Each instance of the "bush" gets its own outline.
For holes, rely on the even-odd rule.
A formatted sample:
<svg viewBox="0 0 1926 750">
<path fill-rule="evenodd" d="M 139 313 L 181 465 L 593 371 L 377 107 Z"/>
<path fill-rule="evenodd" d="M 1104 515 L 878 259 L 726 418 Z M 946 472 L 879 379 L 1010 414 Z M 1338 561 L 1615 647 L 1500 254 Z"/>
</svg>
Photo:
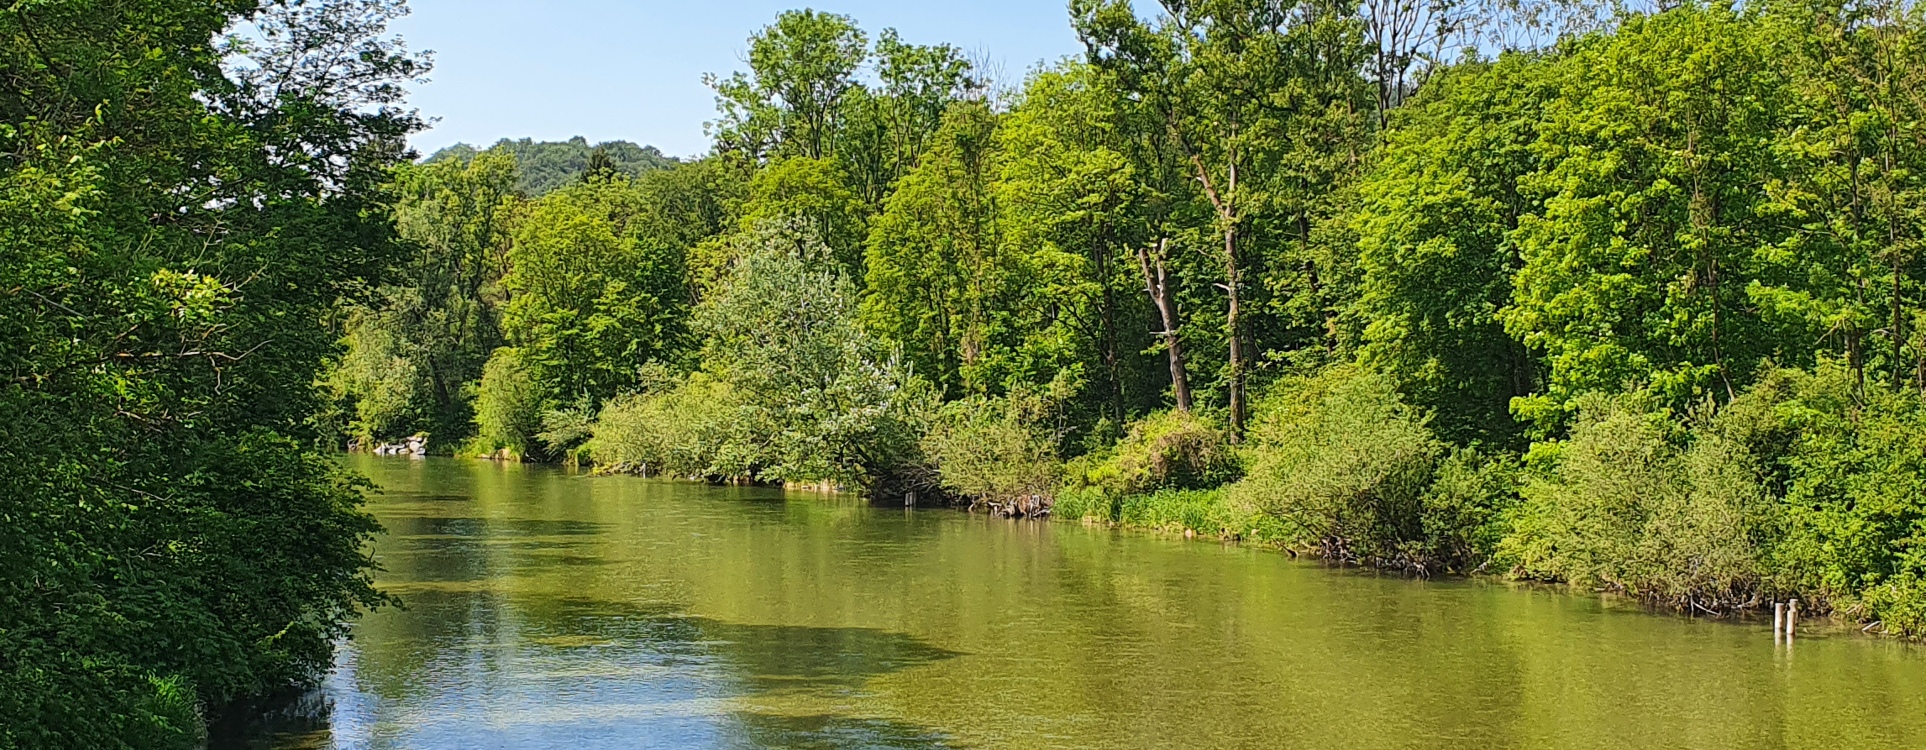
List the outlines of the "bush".
<svg viewBox="0 0 1926 750">
<path fill-rule="evenodd" d="M 1091 491 L 1114 499 L 1166 490 L 1202 489 L 1220 486 L 1237 478 L 1241 468 L 1227 433 L 1206 416 L 1179 411 L 1166 411 L 1153 414 L 1129 425 L 1124 438 L 1109 450 L 1083 455 L 1066 467 L 1064 485 L 1065 491 Z"/>
<path fill-rule="evenodd" d="M 342 428 L 351 438 L 365 442 L 404 435 L 421 419 L 416 403 L 422 381 L 415 363 L 403 349 L 403 343 L 389 328 L 381 315 L 364 310 L 354 310 L 349 315 L 342 343 L 343 353 L 326 371 L 324 383 L 333 403 L 347 407 L 353 416 Z"/>
<path fill-rule="evenodd" d="M 1285 539 L 1281 526 L 1272 518 L 1229 501 L 1223 489 L 1205 490 L 1164 490 L 1148 494 L 1126 497 L 1116 505 L 1117 521 L 1126 526 L 1174 532 L 1193 531 L 1212 538 L 1244 540 L 1260 543 L 1282 543 Z"/>
<path fill-rule="evenodd" d="M 1054 495 L 1051 516 L 1067 520 L 1087 520 L 1114 523 L 1119 520 L 1121 499 L 1097 488 L 1087 487 L 1060 487 Z"/>
<path fill-rule="evenodd" d="M 1504 514 L 1517 503 L 1521 468 L 1516 458 L 1508 454 L 1493 454 L 1472 448 L 1454 450 L 1438 467 L 1432 485 L 1422 497 L 1423 558 L 1417 561 L 1420 569 L 1468 572 L 1482 567 L 1490 560 L 1505 532 Z"/>
<path fill-rule="evenodd" d="M 668 383 L 655 392 L 621 396 L 606 403 L 592 428 L 592 436 L 584 449 L 594 462 L 606 469 L 649 475 L 704 480 L 718 480 L 748 477 L 754 473 L 753 458 L 745 448 L 749 443 L 740 432 L 740 399 L 730 384 L 698 371 L 679 383 Z"/>
<path fill-rule="evenodd" d="M 1036 515 L 1047 512 L 1063 467 L 1057 451 L 1059 436 L 1050 425 L 1054 399 L 1025 389 L 1001 397 L 975 396 L 952 402 L 943 408 L 922 442 L 924 454 L 936 466 L 941 487 L 960 496 L 990 505 L 994 511 L 1010 515 Z"/>
<path fill-rule="evenodd" d="M 694 325 L 704 342 L 698 372 L 679 382 L 656 371 L 656 385 L 647 395 L 624 397 L 600 415 L 589 454 L 613 466 L 713 478 L 749 476 L 766 482 L 827 482 L 881 494 L 899 489 L 903 475 L 922 465 L 920 443 L 934 410 L 935 392 L 896 355 L 856 325 L 853 309 L 859 290 L 827 257 L 828 252 L 803 224 L 771 222 L 731 236 L 740 254 L 695 310 Z"/>
<path fill-rule="evenodd" d="M 475 395 L 475 419 L 478 432 L 469 452 L 489 455 L 505 449 L 518 457 L 529 454 L 540 447 L 533 438 L 542 428 L 545 400 L 518 349 L 505 347 L 496 350 L 485 365 L 483 375 Z"/>
<path fill-rule="evenodd" d="M 1392 378 L 1349 365 L 1333 367 L 1313 377 L 1289 378 L 1274 385 L 1257 406 L 1249 444 L 1250 475 L 1229 489 L 1231 504 L 1267 513 L 1281 522 L 1287 544 L 1308 549 L 1331 560 L 1401 567 L 1421 566 L 1426 532 L 1421 511 L 1444 445 L 1428 429 L 1426 417 L 1403 401 Z"/>
<path fill-rule="evenodd" d="M 1910 390 L 1896 392 L 1877 384 L 1860 384 L 1843 365 L 1824 364 L 1811 373 L 1784 370 L 1766 379 L 1757 391 L 1778 422 L 1777 434 L 1790 434 L 1781 472 L 1787 485 L 1782 520 L 1784 536 L 1774 550 L 1775 584 L 1819 608 L 1837 608 L 1858 619 L 1881 621 L 1888 632 L 1926 636 L 1926 513 L 1926 412 L 1919 394 Z"/>
<path fill-rule="evenodd" d="M 1509 535 L 1499 544 L 1501 556 L 1519 576 L 1610 589 L 1678 607 L 1716 611 L 1751 604 L 1763 587 L 1771 510 L 1755 458 L 1744 444 L 1721 432 L 1717 423 L 1702 420 L 1687 430 L 1667 411 L 1649 409 L 1637 395 L 1583 400 L 1580 419 L 1568 442 L 1538 447 L 1540 454 L 1553 456 L 1553 470 L 1527 484 Z"/>
</svg>

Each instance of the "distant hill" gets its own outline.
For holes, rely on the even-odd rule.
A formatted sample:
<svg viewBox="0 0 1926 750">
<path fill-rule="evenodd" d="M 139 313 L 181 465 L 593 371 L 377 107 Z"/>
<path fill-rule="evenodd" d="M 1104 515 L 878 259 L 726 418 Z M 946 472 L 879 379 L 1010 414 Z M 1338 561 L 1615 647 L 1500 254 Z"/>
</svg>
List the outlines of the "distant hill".
<svg viewBox="0 0 1926 750">
<path fill-rule="evenodd" d="M 598 150 L 606 154 L 618 170 L 634 175 L 674 165 L 678 160 L 661 153 L 657 148 L 620 140 L 591 145 L 581 135 L 562 142 L 537 142 L 527 138 L 517 140 L 503 139 L 495 145 L 506 148 L 516 156 L 521 172 L 520 188 L 530 196 L 539 196 L 579 178 L 587 170 L 592 154 Z M 434 162 L 449 159 L 470 160 L 480 149 L 462 142 L 435 152 L 425 161 Z"/>
</svg>

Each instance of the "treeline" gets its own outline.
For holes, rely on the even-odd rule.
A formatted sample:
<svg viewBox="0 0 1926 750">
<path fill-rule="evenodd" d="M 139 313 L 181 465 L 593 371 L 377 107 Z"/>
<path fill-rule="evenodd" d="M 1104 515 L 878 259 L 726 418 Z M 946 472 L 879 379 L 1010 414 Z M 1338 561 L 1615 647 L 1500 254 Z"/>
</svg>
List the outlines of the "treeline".
<svg viewBox="0 0 1926 750">
<path fill-rule="evenodd" d="M 315 680 L 329 665 L 346 616 L 385 600 L 371 585 L 366 544 L 377 525 L 359 509 L 365 481 L 350 477 L 322 450 L 308 419 L 323 405 L 313 381 L 340 334 L 326 322 L 343 299 L 359 299 L 403 252 L 387 210 L 390 169 L 404 160 L 404 138 L 421 124 L 400 106 L 404 86 L 426 72 L 423 62 L 382 31 L 404 9 L 384 0 L 319 3 L 177 0 L 14 3 L 0 17 L 0 514 L 0 748 L 199 748 L 205 712 Z"/>
<path fill-rule="evenodd" d="M 575 180 L 590 171 L 615 170 L 635 177 L 647 171 L 674 165 L 676 160 L 663 154 L 656 148 L 619 140 L 590 145 L 585 138 L 577 136 L 565 141 L 540 143 L 529 138 L 500 140 L 493 147 L 514 156 L 520 171 L 516 188 L 526 195 L 538 197 Z M 434 163 L 446 160 L 470 161 L 480 150 L 464 142 L 435 151 L 424 162 Z"/>
<path fill-rule="evenodd" d="M 1616 590 L 1681 609 L 1725 614 L 1791 596 L 1898 634 L 1926 631 L 1925 484 L 1926 288 L 1920 285 L 1923 21 L 1911 5 L 1796 1 L 1630 13 L 1599 6 L 1228 0 L 1175 3 L 1141 16 L 1126 1 L 1076 0 L 1069 13 L 1087 54 L 1033 71 L 1014 89 L 993 85 L 955 49 L 867 35 L 848 17 L 790 11 L 750 39 L 747 71 L 709 78 L 719 103 L 713 154 L 635 176 L 603 168 L 537 199 L 521 195 L 508 149 L 403 169 L 396 214 L 418 253 L 406 275 L 348 313 L 348 348 L 330 377 L 342 434 L 375 440 L 426 431 L 442 446 L 678 477 L 837 484 L 889 497 L 953 498 L 1016 514 L 1050 514 L 1260 541 L 1337 560 L 1427 573 L 1477 571 Z"/>
</svg>

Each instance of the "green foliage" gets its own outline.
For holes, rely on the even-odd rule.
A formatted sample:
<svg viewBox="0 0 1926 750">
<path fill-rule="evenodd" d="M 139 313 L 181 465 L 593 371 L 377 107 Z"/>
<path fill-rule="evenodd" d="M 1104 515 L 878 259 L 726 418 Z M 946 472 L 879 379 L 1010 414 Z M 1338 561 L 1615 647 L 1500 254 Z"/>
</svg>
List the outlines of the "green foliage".
<svg viewBox="0 0 1926 750">
<path fill-rule="evenodd" d="M 503 139 L 487 149 L 480 149 L 462 142 L 439 150 L 423 162 L 430 165 L 442 163 L 466 164 L 480 154 L 493 152 L 511 155 L 520 168 L 514 187 L 517 191 L 530 197 L 541 197 L 555 190 L 583 180 L 592 170 L 590 164 L 600 161 L 610 169 L 632 177 L 640 177 L 653 171 L 674 168 L 678 163 L 676 159 L 664 155 L 656 148 L 619 140 L 591 145 L 580 135 L 566 141 L 540 142 L 527 138 L 517 140 Z"/>
<path fill-rule="evenodd" d="M 1744 444 L 1725 435 L 1715 420 L 1688 433 L 1679 429 L 1669 413 L 1640 405 L 1637 397 L 1589 399 L 1569 441 L 1556 446 L 1556 469 L 1527 483 L 1510 532 L 1501 543 L 1499 559 L 1523 576 L 1619 590 L 1644 599 L 1711 611 L 1750 604 L 1765 582 L 1765 550 L 1772 530 L 1770 501 L 1761 480 L 1757 459 Z"/>
<path fill-rule="evenodd" d="M 382 185 L 399 158 L 392 147 L 420 124 L 397 109 L 404 85 L 426 69 L 382 30 L 403 8 L 381 1 L 306 4 L 147 1 L 16 4 L 0 20 L 0 267 L 0 488 L 0 748 L 195 747 L 201 738 L 200 708 L 313 681 L 326 669 L 347 616 L 384 601 L 372 588 L 364 545 L 377 527 L 360 509 L 362 487 L 313 449 L 307 419 L 322 405 L 315 379 L 340 334 L 323 323 L 335 303 L 379 284 L 401 252 Z M 246 20 L 259 32 L 246 44 L 220 36 Z"/>
<path fill-rule="evenodd" d="M 913 464 L 931 393 L 898 357 L 862 331 L 855 320 L 857 293 L 852 281 L 831 261 L 828 248 L 799 225 L 761 226 L 751 253 L 738 260 L 721 287 L 701 302 L 694 323 L 704 339 L 703 367 L 728 381 L 744 398 L 745 431 L 760 443 L 758 478 L 780 481 L 827 481 L 873 489 L 897 469 Z"/>
<path fill-rule="evenodd" d="M 1442 73 L 1397 118 L 1377 164 L 1358 186 L 1358 201 L 1348 220 L 1355 232 L 1362 287 L 1353 312 L 1364 327 L 1358 360 L 1381 370 L 1398 373 L 1412 402 L 1436 412 L 1435 428 L 1448 440 L 1509 443 L 1515 432 L 1509 412 L 1511 398 L 1528 395 L 1536 382 L 1537 365 L 1504 329 L 1498 313 L 1510 302 L 1518 257 L 1507 239 L 1521 216 L 1537 211 L 1537 200 L 1520 189 L 1520 178 L 1538 165 L 1531 150 L 1548 93 L 1542 57 L 1513 53 L 1493 63 L 1468 63 Z"/>
<path fill-rule="evenodd" d="M 738 225 L 741 231 L 752 234 L 757 227 L 769 224 L 796 223 L 828 248 L 830 256 L 845 274 L 859 275 L 862 267 L 862 243 L 867 231 L 865 223 L 868 209 L 846 185 L 846 175 L 834 161 L 822 159 L 799 157 L 778 161 L 757 172 L 748 189 L 748 198 L 739 210 Z M 709 260 L 709 268 L 721 270 L 735 257 Z"/>
<path fill-rule="evenodd" d="M 716 91 L 722 119 L 714 125 L 720 147 L 756 159 L 778 156 L 799 156 L 816 160 L 834 155 L 845 94 L 858 87 L 853 75 L 868 55 L 867 36 L 850 17 L 806 9 L 787 11 L 749 40 L 749 74 L 737 73 L 727 78 L 708 75 L 704 81 Z"/>
<path fill-rule="evenodd" d="M 587 399 L 591 409 L 633 384 L 642 364 L 675 352 L 682 346 L 689 294 L 686 280 L 687 248 L 644 235 L 645 217 L 655 210 L 633 180 L 619 175 L 601 175 L 555 192 L 534 203 L 517 227 L 508 257 L 510 271 L 502 282 L 509 294 L 502 325 L 508 342 L 520 351 L 520 359 L 544 399 L 553 405 Z"/>
<path fill-rule="evenodd" d="M 344 353 L 328 370 L 325 385 L 334 401 L 347 406 L 352 417 L 341 429 L 352 439 L 367 442 L 386 437 L 410 434 L 410 428 L 420 421 L 417 398 L 422 390 L 422 377 L 410 355 L 416 353 L 399 340 L 399 334 L 373 313 L 363 310 L 352 310 L 346 323 L 346 335 L 342 340 Z"/>
<path fill-rule="evenodd" d="M 1284 523 L 1293 545 L 1308 548 L 1327 559 L 1402 567 L 1423 565 L 1425 499 L 1445 448 L 1429 429 L 1426 416 L 1404 402 L 1392 377 L 1344 364 L 1308 377 L 1287 378 L 1274 385 L 1258 408 L 1249 439 L 1249 475 L 1230 489 L 1231 502 L 1270 514 Z"/>
<path fill-rule="evenodd" d="M 622 395 L 605 404 L 596 421 L 585 450 L 594 462 L 605 469 L 646 475 L 715 481 L 754 475 L 757 464 L 756 437 L 742 432 L 744 400 L 728 382 L 700 370 L 677 382 L 663 382 L 646 393 Z"/>
<path fill-rule="evenodd" d="M 1926 409 L 1918 392 L 1869 387 L 1860 396 L 1849 368 L 1828 362 L 1811 373 L 1777 372 L 1746 398 L 1759 401 L 1766 426 L 1752 432 L 1766 435 L 1765 446 L 1784 446 L 1779 473 L 1784 476 L 1783 539 L 1773 550 L 1772 560 L 1780 588 L 1803 592 L 1808 601 L 1843 608 L 1868 620 L 1883 620 L 1888 631 L 1916 635 L 1926 632 L 1926 622 L 1919 619 L 1921 608 L 1922 543 L 1926 530 L 1926 442 Z"/>
<path fill-rule="evenodd" d="M 1177 411 L 1157 412 L 1130 424 L 1121 440 L 1110 449 L 1080 456 L 1069 465 L 1065 481 L 1066 488 L 1075 490 L 1090 489 L 1113 498 L 1171 490 L 1205 489 L 1235 481 L 1241 473 L 1241 464 L 1231 445 L 1229 433 L 1205 415 Z"/>
<path fill-rule="evenodd" d="M 474 394 L 477 435 L 466 451 L 471 454 L 485 455 L 504 450 L 517 457 L 538 453 L 542 447 L 535 439 L 542 426 L 542 414 L 550 405 L 519 349 L 505 347 L 495 351 L 487 362 Z"/>
<path fill-rule="evenodd" d="M 870 328 L 899 343 L 918 368 L 942 387 L 983 392 L 987 385 L 1002 385 L 988 362 L 1007 359 L 1014 327 L 1006 320 L 1023 302 L 1025 271 L 1002 244 L 993 196 L 995 116 L 986 106 L 969 102 L 952 108 L 925 159 L 901 181 L 873 225 L 867 255 L 869 293 L 863 313 Z"/>
<path fill-rule="evenodd" d="M 502 343 L 497 307 L 498 283 L 506 259 L 510 228 L 520 203 L 514 191 L 517 171 L 512 155 L 493 149 L 462 162 L 449 161 L 401 169 L 395 181 L 397 230 L 417 251 L 390 283 L 379 287 L 372 304 L 348 309 L 343 354 L 326 377 L 333 398 L 355 415 L 343 431 L 364 442 L 423 432 L 452 445 L 467 436 L 473 416 L 462 389 L 477 378 L 490 352 Z"/>
<path fill-rule="evenodd" d="M 731 238 L 740 256 L 694 311 L 693 324 L 703 343 L 698 372 L 679 384 L 655 384 L 646 395 L 623 398 L 603 410 L 588 453 L 634 469 L 708 478 L 746 477 L 775 482 L 828 482 L 872 491 L 897 482 L 919 462 L 919 441 L 933 408 L 933 393 L 896 356 L 860 329 L 855 320 L 856 289 L 805 223 L 767 223 Z M 689 424 L 673 426 L 652 423 L 659 414 L 690 419 Z"/>
<path fill-rule="evenodd" d="M 1422 497 L 1421 517 L 1423 546 L 1419 564 L 1422 572 L 1442 571 L 1469 572 L 1483 568 L 1496 554 L 1504 535 L 1510 528 L 1507 515 L 1518 502 L 1523 470 L 1516 458 L 1507 454 L 1493 454 L 1473 448 L 1453 450 L 1438 466 L 1431 486 Z"/>
<path fill-rule="evenodd" d="M 1520 218 L 1513 239 L 1524 262 L 1515 276 L 1515 304 L 1503 315 L 1508 330 L 1546 357 L 1550 375 L 1544 394 L 1520 402 L 1520 415 L 1543 424 L 1558 422 L 1580 394 L 1642 385 L 1677 407 L 1716 389 L 1727 396 L 1785 341 L 1813 340 L 1815 331 L 1775 327 L 1749 311 L 1748 287 L 1757 277 L 1756 251 L 1784 240 L 1788 228 L 1766 205 L 1767 195 L 1757 187 L 1781 179 L 1781 163 L 1772 153 L 1772 132 L 1791 103 L 1786 71 L 1773 63 L 1772 45 L 1758 24 L 1720 7 L 1684 7 L 1670 13 L 1628 20 L 1616 34 L 1589 38 L 1552 69 L 1558 96 L 1547 104 L 1533 149 L 1542 165 L 1523 182 L 1544 194 L 1542 212 Z"/>
<path fill-rule="evenodd" d="M 943 407 L 921 441 L 924 454 L 937 468 L 941 487 L 975 503 L 984 503 L 1007 515 L 1036 515 L 1046 510 L 1062 471 L 1055 414 L 1057 402 L 1067 395 L 1061 387 L 1054 393 L 1018 389 L 1002 397 L 976 396 L 953 401 Z"/>
</svg>

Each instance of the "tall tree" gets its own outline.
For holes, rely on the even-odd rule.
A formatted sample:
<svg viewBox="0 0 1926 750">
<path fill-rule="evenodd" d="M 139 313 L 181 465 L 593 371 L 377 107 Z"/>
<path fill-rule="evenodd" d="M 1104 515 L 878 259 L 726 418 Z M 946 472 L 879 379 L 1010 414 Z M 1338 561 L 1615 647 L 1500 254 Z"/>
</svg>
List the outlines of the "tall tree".
<svg viewBox="0 0 1926 750">
<path fill-rule="evenodd" d="M 1752 314 L 1760 260 L 1796 237 L 1759 187 L 1783 180 L 1783 162 L 1773 153 L 1771 132 L 1793 102 L 1760 28 L 1731 10 L 1689 7 L 1647 18 L 1631 18 L 1613 35 L 1591 37 L 1558 64 L 1558 96 L 1548 104 L 1534 150 L 1545 166 L 1523 182 L 1545 192 L 1542 214 L 1523 218 L 1513 238 L 1524 261 L 1515 278 L 1514 302 L 1503 312 L 1506 328 L 1547 358 L 1550 379 L 1543 394 L 1519 402 L 1522 415 L 1543 425 L 1561 424 L 1573 396 L 1643 384 L 1677 402 L 1708 396 L 1730 398 L 1768 357 L 1797 362 L 1811 350 L 1786 344 L 1814 338 L 1803 322 Z"/>
<path fill-rule="evenodd" d="M 1311 198 L 1331 192 L 1332 163 L 1355 163 L 1361 155 L 1349 125 L 1368 113 L 1357 97 L 1365 90 L 1357 74 L 1364 57 L 1360 29 L 1348 6 L 1291 0 L 1216 0 L 1164 3 L 1164 13 L 1152 22 L 1139 18 L 1127 1 L 1078 0 L 1071 8 L 1092 63 L 1112 75 L 1121 93 L 1144 102 L 1160 115 L 1211 209 L 1225 303 L 1224 337 L 1229 355 L 1224 380 L 1233 430 L 1241 433 L 1247 408 L 1245 390 L 1252 357 L 1246 319 L 1246 275 L 1251 261 L 1243 240 L 1254 231 L 1268 204 L 1283 203 L 1286 218 L 1295 218 L 1299 234 L 1308 243 Z"/>
<path fill-rule="evenodd" d="M 785 12 L 749 40 L 749 71 L 724 78 L 709 74 L 704 81 L 717 92 L 720 119 L 711 125 L 721 150 L 758 160 L 779 156 L 798 156 L 820 160 L 836 154 L 845 96 L 860 85 L 854 75 L 868 55 L 867 35 L 847 16 L 805 9 Z"/>
<path fill-rule="evenodd" d="M 1533 149 L 1546 102 L 1555 92 L 1544 56 L 1511 53 L 1492 63 L 1468 63 L 1443 73 L 1397 116 L 1375 167 L 1359 186 L 1358 202 L 1346 219 L 1355 231 L 1363 277 L 1355 310 L 1364 328 L 1359 359 L 1387 372 L 1396 372 L 1413 401 L 1437 414 L 1433 425 L 1445 438 L 1505 444 L 1516 435 L 1509 412 L 1511 398 L 1528 395 L 1536 385 L 1536 366 L 1529 352 L 1505 331 L 1499 313 L 1512 299 L 1512 279 L 1521 263 L 1510 236 L 1523 218 L 1541 212 L 1538 194 L 1520 184 L 1540 166 Z"/>
<path fill-rule="evenodd" d="M 400 252 L 382 187 L 418 120 L 400 107 L 404 87 L 426 68 L 383 30 L 403 9 L 393 2 L 282 3 L 145 1 L 16 4 L 0 17 L 0 288 L 0 462 L 0 744 L 27 747 L 197 747 L 198 708 L 318 679 L 351 613 L 383 600 L 372 587 L 364 544 L 377 526 L 358 509 L 360 489 L 312 445 L 316 374 L 339 334 L 324 323 L 331 306 L 378 283 Z M 215 40 L 245 21 L 258 31 L 247 45 Z"/>
<path fill-rule="evenodd" d="M 416 252 L 391 283 L 381 286 L 372 305 L 354 307 L 347 318 L 347 350 L 329 378 L 337 394 L 356 414 L 349 431 L 365 440 L 425 431 L 451 443 L 467 436 L 472 416 L 462 387 L 479 377 L 489 353 L 502 344 L 497 306 L 513 220 L 520 201 L 516 188 L 518 176 L 513 156 L 494 148 L 464 163 L 450 160 L 400 169 L 395 185 L 397 230 Z"/>
</svg>

